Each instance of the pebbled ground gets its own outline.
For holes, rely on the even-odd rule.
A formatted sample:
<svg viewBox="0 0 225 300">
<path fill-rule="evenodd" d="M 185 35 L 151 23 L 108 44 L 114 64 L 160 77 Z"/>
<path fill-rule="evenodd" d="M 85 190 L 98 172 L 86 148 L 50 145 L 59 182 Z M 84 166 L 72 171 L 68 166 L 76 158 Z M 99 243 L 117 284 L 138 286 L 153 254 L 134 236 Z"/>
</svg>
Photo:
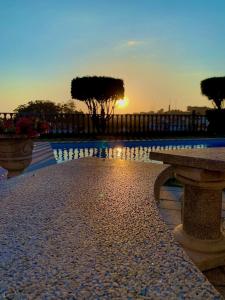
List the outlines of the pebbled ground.
<svg viewBox="0 0 225 300">
<path fill-rule="evenodd" d="M 82 159 L 42 169 L 35 172 L 12 179 L 0 183 L 0 299 L 223 299 L 220 295 L 192 263 L 174 240 L 169 230 L 158 214 L 158 210 L 153 196 L 153 186 L 155 178 L 163 167 L 162 165 L 138 163 L 125 161 L 96 159 Z"/>
</svg>

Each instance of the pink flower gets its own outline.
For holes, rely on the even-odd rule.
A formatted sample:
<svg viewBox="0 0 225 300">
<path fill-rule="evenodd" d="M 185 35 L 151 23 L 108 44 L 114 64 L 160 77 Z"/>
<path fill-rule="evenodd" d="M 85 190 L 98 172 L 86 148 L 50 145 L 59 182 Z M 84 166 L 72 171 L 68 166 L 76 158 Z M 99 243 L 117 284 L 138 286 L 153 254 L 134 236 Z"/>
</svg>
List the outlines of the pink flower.
<svg viewBox="0 0 225 300">
<path fill-rule="evenodd" d="M 15 134 L 26 135 L 29 137 L 35 137 L 39 135 L 40 133 L 44 133 L 48 131 L 49 127 L 48 123 L 46 121 L 42 121 L 37 119 L 33 117 L 20 117 L 19 119 L 15 120 L 4 120 L 0 119 L 0 133 L 7 134 Z"/>
</svg>

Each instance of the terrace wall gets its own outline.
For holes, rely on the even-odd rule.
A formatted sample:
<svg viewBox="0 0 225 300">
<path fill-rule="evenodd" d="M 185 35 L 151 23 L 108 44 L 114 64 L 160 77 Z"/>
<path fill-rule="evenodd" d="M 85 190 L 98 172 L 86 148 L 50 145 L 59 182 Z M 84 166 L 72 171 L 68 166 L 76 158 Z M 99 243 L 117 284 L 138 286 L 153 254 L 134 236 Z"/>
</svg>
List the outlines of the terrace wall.
<svg viewBox="0 0 225 300">
<path fill-rule="evenodd" d="M 94 126 L 93 117 L 89 114 L 49 114 L 38 116 L 49 122 L 50 126 L 49 132 L 44 137 L 52 137 L 61 136 L 66 137 L 71 136 L 93 136 L 97 135 L 112 136 L 120 135 L 118 136 L 138 136 L 167 135 L 180 135 L 178 134 L 187 135 L 199 135 L 206 134 L 207 132 L 208 121 L 205 115 L 198 115 L 194 113 L 192 114 L 118 114 L 114 114 L 111 118 L 106 121 L 104 130 L 97 130 L 96 126 Z M 0 113 L 0 118 L 7 119 L 13 119 L 19 115 L 15 113 Z M 97 114 L 96 118 L 99 123 L 99 127 L 101 127 L 102 121 L 101 116 Z"/>
</svg>

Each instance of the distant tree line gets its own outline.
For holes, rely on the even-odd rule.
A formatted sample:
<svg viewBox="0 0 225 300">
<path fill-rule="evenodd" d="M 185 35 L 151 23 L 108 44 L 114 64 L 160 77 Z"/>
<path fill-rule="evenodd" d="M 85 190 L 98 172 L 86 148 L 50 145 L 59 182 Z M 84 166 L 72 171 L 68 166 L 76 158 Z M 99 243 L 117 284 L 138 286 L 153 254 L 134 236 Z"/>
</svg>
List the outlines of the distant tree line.
<svg viewBox="0 0 225 300">
<path fill-rule="evenodd" d="M 13 111 L 20 114 L 34 114 L 41 115 L 50 114 L 71 113 L 84 113 L 80 110 L 77 110 L 75 104 L 73 100 L 70 100 L 64 103 L 56 103 L 52 101 L 48 100 L 37 100 L 33 101 L 30 101 L 26 104 L 20 105 Z"/>
<path fill-rule="evenodd" d="M 30 114 L 29 113 L 39 114 L 43 115 L 44 114 L 55 114 L 66 113 L 70 114 L 77 113 L 84 113 L 80 110 L 77 110 L 75 104 L 73 100 L 70 100 L 64 103 L 56 103 L 52 101 L 48 100 L 37 100 L 33 101 L 29 101 L 27 104 L 21 105 L 19 105 L 13 112 L 20 113 Z M 211 109 L 210 108 L 205 106 L 202 107 L 198 106 L 188 106 L 186 111 L 175 109 L 168 110 L 160 109 L 157 111 L 153 111 L 134 113 L 135 114 L 188 114 L 193 113 L 193 111 L 197 114 L 205 114 L 207 110 Z"/>
<path fill-rule="evenodd" d="M 136 113 L 134 114 L 177 114 L 175 115 L 184 114 L 189 114 L 195 112 L 196 114 L 200 114 L 203 115 L 207 113 L 205 112 L 211 108 L 204 106 L 203 107 L 199 106 L 188 106 L 186 111 L 181 110 L 177 109 L 164 110 L 163 108 L 162 108 L 157 111 L 152 111 Z"/>
</svg>

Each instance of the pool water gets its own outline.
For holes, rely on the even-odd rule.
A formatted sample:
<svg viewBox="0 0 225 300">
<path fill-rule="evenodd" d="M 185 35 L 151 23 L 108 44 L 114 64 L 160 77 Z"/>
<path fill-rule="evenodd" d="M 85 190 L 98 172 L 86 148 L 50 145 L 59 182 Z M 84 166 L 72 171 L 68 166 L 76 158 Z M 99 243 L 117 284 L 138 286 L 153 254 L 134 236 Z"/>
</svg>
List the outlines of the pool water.
<svg viewBox="0 0 225 300">
<path fill-rule="evenodd" d="M 108 158 L 116 159 L 131 160 L 145 162 L 153 162 L 149 158 L 149 153 L 152 151 L 161 149 L 162 150 L 184 149 L 191 148 L 221 147 L 225 147 L 225 138 L 216 139 L 184 139 L 152 140 L 118 141 L 102 141 L 68 142 L 52 142 L 51 144 L 57 163 L 60 163 L 65 161 L 87 157 L 91 157 Z"/>
</svg>

